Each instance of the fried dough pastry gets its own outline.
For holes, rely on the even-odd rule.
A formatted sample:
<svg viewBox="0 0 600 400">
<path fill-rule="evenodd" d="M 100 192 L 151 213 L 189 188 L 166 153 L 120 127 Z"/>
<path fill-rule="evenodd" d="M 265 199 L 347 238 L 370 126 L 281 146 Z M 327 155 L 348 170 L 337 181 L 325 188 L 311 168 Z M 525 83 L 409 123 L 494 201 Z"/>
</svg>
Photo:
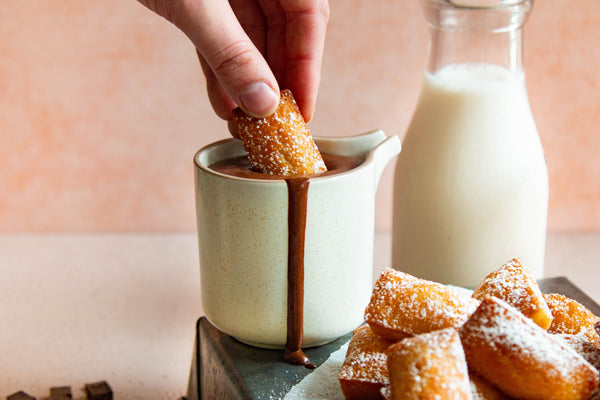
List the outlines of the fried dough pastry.
<svg viewBox="0 0 600 400">
<path fill-rule="evenodd" d="M 481 301 L 477 309 L 460 329 L 460 335 L 468 364 L 475 372 L 488 380 L 509 396 L 525 399 L 536 400 L 584 400 L 589 398 L 598 385 L 598 375 L 596 370 L 582 357 L 557 337 L 546 332 L 514 308 L 500 299 L 489 297 Z"/>
<path fill-rule="evenodd" d="M 600 340 L 599 333 L 594 329 L 595 325 L 600 321 L 599 317 L 594 315 L 591 311 L 577 301 L 560 294 L 544 294 L 547 303 L 553 315 L 554 319 L 547 332 L 558 334 L 583 334 L 585 338 L 595 345 L 600 348 Z"/>
<path fill-rule="evenodd" d="M 417 278 L 413 276 L 387 267 L 382 272 L 375 284 L 371 298 L 365 312 L 365 320 L 375 333 L 391 341 L 395 341 L 418 334 L 425 333 L 445 328 L 461 326 L 480 302 L 442 284 Z"/>
<path fill-rule="evenodd" d="M 255 118 L 247 115 L 239 107 L 233 111 L 233 120 L 254 171 L 274 175 L 278 175 L 286 177 L 295 176 L 309 176 L 327 171 L 326 166 L 295 101 L 290 90 L 282 90 L 280 96 L 280 103 L 274 114 L 264 118 Z"/>
<path fill-rule="evenodd" d="M 485 379 L 471 372 L 470 371 L 469 376 L 470 384 L 473 400 L 511 400 L 511 398 L 503 393 L 493 385 Z"/>
<path fill-rule="evenodd" d="M 489 382 L 473 373 L 469 373 L 469 380 L 472 400 L 512 400 L 512 398 L 503 393 Z M 383 387 L 381 390 L 381 395 L 384 400 L 392 400 L 391 389 L 389 385 Z M 600 400 L 593 397 L 589 400 Z"/>
<path fill-rule="evenodd" d="M 387 350 L 392 343 L 374 334 L 367 324 L 355 329 L 349 344 L 345 359 L 338 377 L 339 382 L 345 397 L 349 400 L 378 400 L 382 398 L 380 389 L 389 383 L 389 377 L 387 363 Z"/>
<path fill-rule="evenodd" d="M 383 399 L 384 400 L 392 400 L 392 396 L 390 386 L 389 388 L 389 385 L 387 386 L 382 387 L 380 392 Z"/>
<path fill-rule="evenodd" d="M 516 258 L 507 262 L 499 268 L 488 275 L 482 280 L 473 293 L 473 297 L 480 300 L 490 296 L 497 297 L 511 305 L 521 312 L 525 316 L 530 318 L 543 329 L 548 329 L 552 321 L 552 314 L 542 294 L 540 289 L 529 268 L 524 265 L 520 259 Z"/>
<path fill-rule="evenodd" d="M 390 347 L 388 353 L 388 367 L 390 378 L 391 400 L 431 399 L 446 400 L 472 400 L 467 366 L 459 335 L 455 329 L 451 328 L 426 333 L 402 340 Z"/>
<path fill-rule="evenodd" d="M 562 339 L 572 348 L 594 367 L 598 371 L 600 371 L 600 350 L 595 345 L 591 343 L 581 334 L 576 335 L 562 334 L 557 335 Z M 589 399 L 591 400 L 600 400 L 600 384 Z"/>
</svg>

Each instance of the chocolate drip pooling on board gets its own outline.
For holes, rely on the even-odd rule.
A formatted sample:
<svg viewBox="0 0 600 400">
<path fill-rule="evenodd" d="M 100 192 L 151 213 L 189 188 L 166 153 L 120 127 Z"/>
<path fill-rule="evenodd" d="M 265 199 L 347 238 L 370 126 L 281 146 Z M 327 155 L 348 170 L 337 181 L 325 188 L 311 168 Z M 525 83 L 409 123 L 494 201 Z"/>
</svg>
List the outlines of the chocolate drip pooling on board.
<svg viewBox="0 0 600 400">
<path fill-rule="evenodd" d="M 287 275 L 288 285 L 287 312 L 287 336 L 284 357 L 286 362 L 296 365 L 303 365 L 309 368 L 316 368 L 302 350 L 303 338 L 304 272 L 304 258 L 306 223 L 309 178 L 300 177 L 286 179 L 288 190 L 288 267 Z"/>
<path fill-rule="evenodd" d="M 281 176 L 258 173 L 252 170 L 247 156 L 240 156 L 211 165 L 210 168 L 220 173 L 238 177 L 253 179 L 280 180 L 285 179 L 288 190 L 288 264 L 287 278 L 288 286 L 287 313 L 287 333 L 284 360 L 294 365 L 304 365 L 308 368 L 316 368 L 302 350 L 303 338 L 304 292 L 304 257 L 308 191 L 310 177 L 299 177 L 285 178 Z M 331 175 L 348 171 L 358 166 L 364 161 L 360 158 L 322 153 L 322 155 L 329 171 L 315 176 Z"/>
</svg>

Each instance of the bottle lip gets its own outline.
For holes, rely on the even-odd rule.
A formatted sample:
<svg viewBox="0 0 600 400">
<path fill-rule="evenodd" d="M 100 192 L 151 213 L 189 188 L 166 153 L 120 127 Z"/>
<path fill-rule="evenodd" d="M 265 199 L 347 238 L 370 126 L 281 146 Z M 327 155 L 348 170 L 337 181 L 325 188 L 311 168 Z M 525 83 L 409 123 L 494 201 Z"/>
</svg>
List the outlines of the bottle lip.
<svg viewBox="0 0 600 400">
<path fill-rule="evenodd" d="M 503 9 L 515 7 L 523 7 L 530 8 L 533 6 L 534 0 L 421 0 L 425 4 L 429 4 L 463 10 L 484 10 Z"/>
<path fill-rule="evenodd" d="M 527 20 L 535 0 L 421 0 L 422 5 L 425 12 L 425 16 L 430 26 L 447 31 L 479 31 L 502 32 L 512 31 L 521 28 Z"/>
</svg>

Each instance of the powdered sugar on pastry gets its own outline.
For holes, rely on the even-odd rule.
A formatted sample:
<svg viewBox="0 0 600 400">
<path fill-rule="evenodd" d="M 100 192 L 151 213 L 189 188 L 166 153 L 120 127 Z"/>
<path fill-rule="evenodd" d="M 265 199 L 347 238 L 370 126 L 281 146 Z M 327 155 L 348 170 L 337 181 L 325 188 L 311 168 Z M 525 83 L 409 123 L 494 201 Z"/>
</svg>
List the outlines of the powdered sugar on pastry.
<svg viewBox="0 0 600 400">
<path fill-rule="evenodd" d="M 355 330 L 348 346 L 348 350 L 343 364 L 338 377 L 342 390 L 347 399 L 359 399 L 363 400 L 374 399 L 379 399 L 379 392 L 381 388 L 389 383 L 389 377 L 387 365 L 387 350 L 392 343 L 374 334 L 371 330 L 368 325 L 363 325 Z"/>
<path fill-rule="evenodd" d="M 428 399 L 451 400 L 472 400 L 466 361 L 458 333 L 452 327 L 441 330 L 422 334 L 402 340 L 390 347 L 388 358 L 388 365 L 390 376 L 391 398 L 395 400 Z"/>
<path fill-rule="evenodd" d="M 598 371 L 600 371 L 600 349 L 590 342 L 581 334 L 574 335 L 564 334 L 556 335 L 563 340 L 574 350 L 593 366 Z M 600 400 L 600 386 L 598 386 L 590 398 L 590 400 Z"/>
<path fill-rule="evenodd" d="M 545 294 L 544 296 L 554 318 L 548 330 L 549 332 L 557 334 L 582 334 L 591 342 L 600 348 L 600 339 L 599 334 L 594 328 L 595 324 L 600 323 L 600 318 L 596 316 L 587 308 L 575 300 L 560 294 L 552 293 L 554 294 Z"/>
<path fill-rule="evenodd" d="M 546 332 L 505 302 L 496 298 L 486 298 L 459 331 L 469 366 L 497 386 L 507 394 L 519 398 L 546 400 L 574 400 L 587 399 L 598 384 L 598 376 L 594 368 L 578 354 L 559 339 Z"/>
<path fill-rule="evenodd" d="M 326 166 L 294 99 L 290 90 L 282 90 L 280 97 L 280 103 L 274 114 L 264 118 L 255 118 L 247 115 L 240 109 L 234 110 L 234 122 L 254 171 L 274 175 L 287 176 L 307 176 L 325 172 Z"/>
<path fill-rule="evenodd" d="M 365 312 L 365 320 L 371 327 L 373 331 L 389 340 L 397 340 L 405 337 L 449 327 L 457 327 L 464 323 L 477 306 L 479 301 L 466 296 L 449 287 L 436 282 L 420 279 L 408 274 L 388 268 L 385 268 L 382 272 L 375 285 L 370 302 Z"/>
<path fill-rule="evenodd" d="M 505 301 L 514 307 L 527 317 L 531 318 L 534 322 L 544 329 L 548 328 L 552 320 L 552 315 L 538 285 L 529 269 L 524 265 L 520 259 L 514 258 L 492 272 L 482 280 L 474 292 L 473 297 L 481 300 L 489 296 L 496 297 Z"/>
</svg>

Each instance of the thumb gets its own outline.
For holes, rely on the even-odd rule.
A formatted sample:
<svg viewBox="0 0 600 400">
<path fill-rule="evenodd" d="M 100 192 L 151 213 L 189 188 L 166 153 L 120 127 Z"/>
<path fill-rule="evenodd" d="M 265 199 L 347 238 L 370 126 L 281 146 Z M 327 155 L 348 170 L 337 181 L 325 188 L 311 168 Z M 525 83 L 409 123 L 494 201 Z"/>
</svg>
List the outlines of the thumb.
<svg viewBox="0 0 600 400">
<path fill-rule="evenodd" d="M 278 105 L 279 97 L 279 88 L 276 80 L 265 59 L 252 42 L 240 24 L 230 6 L 228 1 L 181 0 L 177 1 L 165 0 L 169 11 L 161 13 L 184 32 L 193 43 L 218 82 L 235 103 L 241 107 L 246 113 L 255 117 L 264 117 L 273 113 Z"/>
</svg>

